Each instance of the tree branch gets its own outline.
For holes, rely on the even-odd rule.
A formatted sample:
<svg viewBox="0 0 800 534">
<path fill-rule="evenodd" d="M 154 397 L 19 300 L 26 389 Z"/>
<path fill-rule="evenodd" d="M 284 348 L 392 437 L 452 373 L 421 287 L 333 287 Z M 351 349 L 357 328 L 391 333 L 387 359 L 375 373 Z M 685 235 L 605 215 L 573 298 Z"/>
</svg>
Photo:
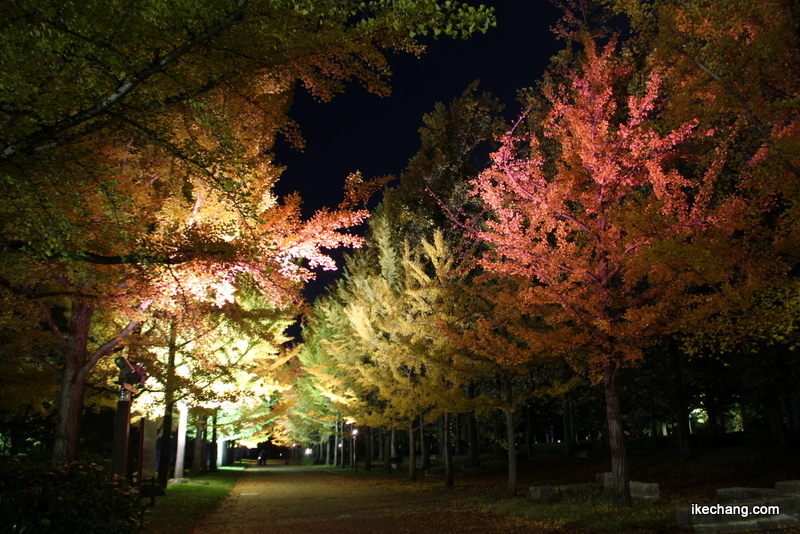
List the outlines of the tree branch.
<svg viewBox="0 0 800 534">
<path fill-rule="evenodd" d="M 135 328 L 139 326 L 141 322 L 137 320 L 131 320 L 119 334 L 99 347 L 88 361 L 84 365 L 82 369 L 86 375 L 92 369 L 101 358 L 110 352 L 126 338 Z M 152 298 L 143 302 L 139 307 L 139 312 L 143 312 L 149 307 L 152 302 Z"/>
<path fill-rule="evenodd" d="M 9 145 L 0 154 L 0 161 L 5 161 L 21 151 L 52 139 L 59 134 L 83 123 L 102 114 L 125 97 L 152 76 L 178 60 L 196 47 L 208 41 L 232 25 L 241 18 L 245 7 L 250 0 L 239 0 L 236 8 L 226 17 L 202 33 L 195 36 L 190 40 L 175 48 L 169 53 L 162 57 L 158 58 L 148 67 L 135 74 L 122 84 L 111 94 L 95 105 L 90 108 L 79 111 L 49 126 L 32 133 Z"/>
<path fill-rule="evenodd" d="M 61 370 L 46 360 L 40 357 L 27 353 L 18 353 L 12 352 L 0 346 L 0 351 L 17 358 L 27 359 L 38 364 L 42 366 L 53 373 L 57 376 L 61 377 Z"/>
<path fill-rule="evenodd" d="M 51 315 L 49 311 L 45 305 L 37 298 L 35 300 L 46 320 L 50 329 L 54 334 L 58 340 L 61 347 L 66 351 L 67 349 L 67 342 L 62 333 L 53 320 Z"/>
</svg>

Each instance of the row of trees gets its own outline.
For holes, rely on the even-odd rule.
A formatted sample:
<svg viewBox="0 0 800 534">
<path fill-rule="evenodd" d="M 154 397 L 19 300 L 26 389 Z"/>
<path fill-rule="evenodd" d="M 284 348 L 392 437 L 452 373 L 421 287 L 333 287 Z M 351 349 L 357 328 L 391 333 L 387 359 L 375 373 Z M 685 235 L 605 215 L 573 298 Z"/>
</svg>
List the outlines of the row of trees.
<svg viewBox="0 0 800 534">
<path fill-rule="evenodd" d="M 384 55 L 390 50 L 419 54 L 425 49 L 418 36 L 430 32 L 464 37 L 493 25 L 493 11 L 456 2 L 381 0 L 363 2 L 243 0 L 193 1 L 53 2 L 10 0 L 2 2 L 0 110 L 0 226 L 0 315 L 0 348 L 3 370 L 2 411 L 6 420 L 49 411 L 58 412 L 52 461 L 75 460 L 88 384 L 113 400 L 106 387 L 116 378 L 108 356 L 127 349 L 131 360 L 146 363 L 153 378 L 148 384 L 169 435 L 173 404 L 183 399 L 193 404 L 228 402 L 256 392 L 243 413 L 274 405 L 273 395 L 283 388 L 285 328 L 303 308 L 301 290 L 317 269 L 336 268 L 324 249 L 360 245 L 361 239 L 349 231 L 369 216 L 362 205 L 381 184 L 353 175 L 346 180 L 343 203 L 302 220 L 298 195 L 278 199 L 272 190 L 283 169 L 272 161 L 271 147 L 278 134 L 303 143 L 287 113 L 296 81 L 324 101 L 343 89 L 348 80 L 359 80 L 372 92 L 385 95 L 390 71 Z"/>
<path fill-rule="evenodd" d="M 689 400 L 683 370 L 691 359 L 715 358 L 755 381 L 744 402 L 765 402 L 780 441 L 786 407 L 796 402 L 795 314 L 800 148 L 798 129 L 799 12 L 780 0 L 751 4 L 710 0 L 701 2 L 610 2 L 593 10 L 588 3 L 566 3 L 557 34 L 567 42 L 539 86 L 519 91 L 524 115 L 498 137 L 497 103 L 471 89 L 448 109 L 440 107 L 426 118 L 421 150 L 371 220 L 368 246 L 349 257 L 343 278 L 315 303 L 302 351 L 307 405 L 323 414 L 314 434 L 323 438 L 331 429 L 322 423 L 345 416 L 379 428 L 407 428 L 411 441 L 418 422 L 452 414 L 500 407 L 506 412 L 509 467 L 508 495 L 516 494 L 514 408 L 529 395 L 560 395 L 586 379 L 603 386 L 616 503 L 629 505 L 630 491 L 618 383 L 621 370 L 635 366 L 644 358 L 666 361 L 682 454 L 688 454 Z M 614 14 L 626 15 L 633 33 L 624 43 L 603 24 Z M 410 446 L 410 477 L 414 478 L 414 446 Z M 642 375 L 642 385 L 665 378 Z M 706 408 L 713 408 L 714 394 L 707 390 Z M 481 160 L 495 142 L 488 161 Z M 524 378 L 527 388 L 513 387 Z"/>
</svg>

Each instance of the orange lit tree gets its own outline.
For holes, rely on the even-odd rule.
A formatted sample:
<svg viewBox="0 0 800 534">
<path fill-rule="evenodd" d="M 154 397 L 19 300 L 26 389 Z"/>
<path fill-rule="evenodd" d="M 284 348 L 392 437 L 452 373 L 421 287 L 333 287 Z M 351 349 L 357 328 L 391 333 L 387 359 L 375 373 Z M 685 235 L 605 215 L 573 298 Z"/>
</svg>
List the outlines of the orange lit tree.
<svg viewBox="0 0 800 534">
<path fill-rule="evenodd" d="M 299 198 L 291 197 L 282 203 L 270 192 L 281 170 L 272 164 L 269 152 L 277 133 L 293 131 L 286 114 L 291 88 L 298 79 L 319 98 L 328 99 L 355 78 L 375 92 L 386 92 L 389 71 L 384 51 L 422 52 L 417 36 L 429 32 L 465 36 L 493 25 L 491 10 L 452 2 L 383 0 L 362 3 L 233 1 L 191 2 L 101 3 L 30 2 L 22 0 L 4 4 L 8 23 L 0 27 L 1 67 L 6 76 L 0 90 L 0 119 L 5 125 L 0 141 L 0 183 L 4 192 L 0 207 L 0 284 L 11 307 L 24 308 L 30 322 L 44 322 L 55 340 L 55 352 L 41 353 L 6 327 L 0 345 L 7 356 L 25 358 L 61 375 L 60 419 L 53 460 L 75 459 L 85 377 L 101 358 L 120 348 L 122 341 L 141 325 L 143 313 L 164 295 L 180 294 L 222 305 L 235 297 L 236 280 L 248 277 L 266 301 L 280 307 L 299 305 L 301 288 L 315 267 L 332 268 L 334 264 L 320 249 L 355 244 L 359 239 L 341 232 L 361 222 L 368 213 L 356 208 L 366 192 L 357 178 L 340 209 L 319 211 L 309 222 L 300 219 Z M 107 339 L 92 333 L 99 312 L 122 326 Z"/>
</svg>

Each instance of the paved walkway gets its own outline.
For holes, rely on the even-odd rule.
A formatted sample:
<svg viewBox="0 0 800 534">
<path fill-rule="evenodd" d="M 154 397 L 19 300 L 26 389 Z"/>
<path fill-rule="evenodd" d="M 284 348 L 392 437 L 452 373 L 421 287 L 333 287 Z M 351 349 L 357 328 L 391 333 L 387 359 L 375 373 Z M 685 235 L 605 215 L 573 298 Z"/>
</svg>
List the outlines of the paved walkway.
<svg viewBox="0 0 800 534">
<path fill-rule="evenodd" d="M 390 481 L 364 478 L 355 478 L 327 472 L 316 468 L 276 465 L 248 468 L 238 479 L 233 491 L 194 533 L 199 534 L 415 534 L 437 533 L 525 534 L 539 532 L 529 523 L 514 519 L 465 509 L 457 504 L 453 491 L 440 486 L 411 484 L 395 480 Z"/>
</svg>

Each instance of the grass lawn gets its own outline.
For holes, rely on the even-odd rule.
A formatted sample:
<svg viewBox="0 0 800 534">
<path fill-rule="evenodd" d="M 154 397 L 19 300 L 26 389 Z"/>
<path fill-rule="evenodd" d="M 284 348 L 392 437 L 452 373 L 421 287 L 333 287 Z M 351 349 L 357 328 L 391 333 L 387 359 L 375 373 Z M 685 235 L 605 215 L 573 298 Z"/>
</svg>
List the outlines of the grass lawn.
<svg viewBox="0 0 800 534">
<path fill-rule="evenodd" d="M 153 534 L 190 534 L 198 522 L 207 514 L 216 509 L 220 501 L 228 495 L 233 487 L 237 476 L 241 474 L 245 467 L 222 467 L 215 472 L 191 479 L 187 484 L 170 484 L 167 489 L 167 496 L 156 497 L 156 506 L 145 513 L 146 532 Z"/>
<path fill-rule="evenodd" d="M 773 487 L 776 481 L 800 479 L 800 457 L 795 453 L 781 454 L 769 446 L 731 446 L 714 448 L 698 447 L 689 461 L 680 459 L 676 449 L 632 449 L 628 451 L 631 479 L 643 482 L 659 482 L 662 500 L 655 502 L 634 501 L 632 508 L 617 509 L 608 495 L 581 495 L 564 491 L 543 502 L 534 502 L 527 499 L 528 487 L 534 485 L 559 485 L 594 482 L 595 474 L 610 470 L 610 453 L 606 450 L 591 451 L 587 458 L 564 458 L 563 453 L 547 450 L 535 451 L 533 461 L 520 463 L 518 497 L 511 499 L 505 497 L 507 473 L 503 457 L 481 456 L 482 465 L 477 476 L 456 476 L 456 487 L 452 489 L 454 507 L 518 517 L 541 524 L 546 530 L 555 529 L 561 532 L 604 533 L 657 532 L 661 534 L 686 531 L 676 525 L 676 507 L 716 502 L 716 488 L 737 486 L 756 487 Z M 415 483 L 404 482 L 408 470 L 400 469 L 389 475 L 383 473 L 379 466 L 369 473 L 360 468 L 357 478 L 383 478 L 390 484 L 408 486 L 409 490 L 432 491 L 443 484 L 443 477 L 425 477 L 423 469 L 418 471 L 421 480 Z M 330 471 L 354 477 L 352 470 L 326 467 Z M 800 528 L 790 527 L 774 532 L 787 533 L 800 533 Z M 455 464 L 466 462 L 466 457 L 456 457 Z"/>
<path fill-rule="evenodd" d="M 661 500 L 653 503 L 634 501 L 632 508 L 620 509 L 614 507 L 611 497 L 603 495 L 578 495 L 565 491 L 544 502 L 533 502 L 525 498 L 530 485 L 556 485 L 594 481 L 594 474 L 610 470 L 610 459 L 608 451 L 595 451 L 586 458 L 564 458 L 561 454 L 535 454 L 533 462 L 520 466 L 519 498 L 507 499 L 500 493 L 490 494 L 478 499 L 484 510 L 494 513 L 512 515 L 550 525 L 561 525 L 570 530 L 597 532 L 683 532 L 676 524 L 675 512 L 677 507 L 698 503 L 716 502 L 716 489 L 737 486 L 770 488 L 776 481 L 800 479 L 800 458 L 796 453 L 780 454 L 769 446 L 739 446 L 735 447 L 696 448 L 690 460 L 679 459 L 676 449 L 633 449 L 628 451 L 631 479 L 643 482 L 658 482 L 661 489 Z M 780 529 L 780 533 L 799 532 L 798 527 Z"/>
<path fill-rule="evenodd" d="M 523 519 L 553 526 L 559 525 L 597 532 L 632 532 L 646 530 L 668 530 L 676 527 L 676 508 L 675 504 L 662 501 L 654 503 L 634 502 L 632 507 L 625 509 L 619 509 L 615 507 L 611 498 L 606 496 L 573 496 L 546 502 L 531 502 L 524 498 L 506 499 L 498 500 L 487 505 L 485 511 L 497 514 L 512 515 Z"/>
</svg>

